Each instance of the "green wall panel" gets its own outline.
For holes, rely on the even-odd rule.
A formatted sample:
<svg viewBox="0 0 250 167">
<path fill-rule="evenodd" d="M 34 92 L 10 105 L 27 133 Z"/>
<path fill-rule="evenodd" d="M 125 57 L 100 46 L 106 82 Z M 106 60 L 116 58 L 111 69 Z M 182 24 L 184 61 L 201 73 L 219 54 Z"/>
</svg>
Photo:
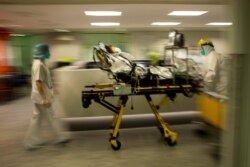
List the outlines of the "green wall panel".
<svg viewBox="0 0 250 167">
<path fill-rule="evenodd" d="M 35 44 L 40 43 L 44 41 L 43 37 L 39 35 L 33 35 L 33 36 L 15 37 L 12 38 L 11 44 L 13 49 L 14 65 L 16 65 L 21 72 L 25 74 L 30 75 L 31 66 L 32 60 L 32 48 L 33 48 Z"/>
</svg>

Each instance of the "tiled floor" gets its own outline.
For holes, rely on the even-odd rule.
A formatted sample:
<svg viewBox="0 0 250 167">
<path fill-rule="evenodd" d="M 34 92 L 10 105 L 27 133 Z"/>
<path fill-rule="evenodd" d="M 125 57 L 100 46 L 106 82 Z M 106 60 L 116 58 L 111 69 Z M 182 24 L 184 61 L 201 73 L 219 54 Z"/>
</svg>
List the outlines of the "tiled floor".
<svg viewBox="0 0 250 167">
<path fill-rule="evenodd" d="M 32 104 L 29 99 L 29 97 L 24 97 L 12 101 L 0 104 L 0 166 L 3 167 L 78 167 L 95 167 L 99 166 L 104 167 L 175 167 L 217 167 L 217 162 L 211 155 L 212 148 L 209 139 L 199 137 L 193 132 L 197 129 L 197 125 L 190 124 L 184 125 L 174 125 L 170 128 L 178 133 L 178 144 L 173 147 L 167 145 L 156 127 L 125 129 L 120 130 L 120 139 L 122 146 L 119 151 L 113 151 L 108 141 L 109 137 L 109 131 L 107 130 L 70 132 L 72 138 L 72 142 L 64 146 L 60 146 L 47 143 L 43 148 L 33 151 L 26 151 L 23 145 L 23 139 L 29 123 L 30 116 L 32 109 Z"/>
</svg>

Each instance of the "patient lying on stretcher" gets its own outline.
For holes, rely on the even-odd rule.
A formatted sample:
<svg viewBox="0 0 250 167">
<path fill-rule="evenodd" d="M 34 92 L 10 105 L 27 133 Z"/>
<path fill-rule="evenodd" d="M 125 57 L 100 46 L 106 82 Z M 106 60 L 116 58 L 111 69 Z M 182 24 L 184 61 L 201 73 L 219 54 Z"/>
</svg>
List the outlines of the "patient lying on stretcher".
<svg viewBox="0 0 250 167">
<path fill-rule="evenodd" d="M 155 65 L 149 65 L 147 66 L 143 64 L 133 62 L 134 57 L 130 54 L 122 51 L 118 48 L 111 45 L 105 45 L 102 43 L 100 43 L 99 46 L 94 48 L 94 55 L 100 60 L 103 67 L 102 69 L 111 73 L 116 80 L 121 80 L 124 82 L 129 82 L 133 79 L 142 79 L 140 80 L 146 79 L 147 81 L 151 78 L 157 78 L 161 80 L 171 80 L 179 74 L 185 75 L 189 75 L 189 77 L 197 80 L 201 80 L 201 76 L 199 73 L 199 71 L 195 65 L 191 60 L 177 59 L 175 60 L 175 64 L 168 64 L 163 66 Z M 187 63 L 191 67 L 187 68 Z M 186 70 L 189 69 L 189 71 Z M 186 78 L 188 77 L 183 77 Z"/>
</svg>

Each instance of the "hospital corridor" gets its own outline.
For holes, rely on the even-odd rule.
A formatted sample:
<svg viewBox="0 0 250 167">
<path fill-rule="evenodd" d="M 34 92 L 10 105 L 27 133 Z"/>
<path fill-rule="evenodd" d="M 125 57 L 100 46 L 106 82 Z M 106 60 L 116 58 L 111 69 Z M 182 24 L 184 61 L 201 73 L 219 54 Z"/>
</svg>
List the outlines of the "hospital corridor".
<svg viewBox="0 0 250 167">
<path fill-rule="evenodd" d="M 129 167 L 250 167 L 250 116 L 250 88 L 250 61 L 249 30 L 250 24 L 247 0 L 131 0 L 24 0 L 0 0 L 0 167 Z"/>
</svg>

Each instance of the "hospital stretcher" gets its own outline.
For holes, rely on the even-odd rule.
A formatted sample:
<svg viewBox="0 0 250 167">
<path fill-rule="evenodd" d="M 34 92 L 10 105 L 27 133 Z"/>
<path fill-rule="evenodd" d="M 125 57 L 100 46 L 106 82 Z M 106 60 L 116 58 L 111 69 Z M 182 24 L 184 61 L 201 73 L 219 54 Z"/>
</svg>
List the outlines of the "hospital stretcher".
<svg viewBox="0 0 250 167">
<path fill-rule="evenodd" d="M 82 92 L 82 104 L 84 108 L 88 108 L 93 101 L 105 107 L 114 113 L 112 121 L 110 137 L 109 141 L 111 146 L 114 150 L 119 150 L 121 146 L 121 142 L 118 140 L 119 136 L 119 130 L 122 120 L 123 115 L 125 114 L 126 104 L 129 97 L 133 96 L 137 96 L 141 95 L 145 97 L 157 121 L 159 129 L 163 137 L 170 146 L 176 145 L 177 141 L 177 133 L 169 129 L 168 124 L 164 120 L 160 114 L 159 110 L 167 100 L 174 100 L 177 94 L 182 94 L 188 97 L 192 97 L 194 93 L 198 93 L 200 86 L 198 82 L 190 77 L 187 78 L 185 75 L 175 75 L 175 77 L 171 79 L 162 79 L 158 77 L 146 77 L 132 81 L 133 79 L 128 80 L 126 77 L 115 74 L 115 78 L 116 82 L 109 84 L 103 84 L 87 85 Z M 155 94 L 163 94 L 165 95 L 157 106 L 150 96 Z M 118 97 L 118 101 L 117 104 L 113 104 L 106 100 L 109 97 Z M 99 60 L 103 63 L 107 64 L 107 63 L 103 54 L 99 55 Z"/>
</svg>

